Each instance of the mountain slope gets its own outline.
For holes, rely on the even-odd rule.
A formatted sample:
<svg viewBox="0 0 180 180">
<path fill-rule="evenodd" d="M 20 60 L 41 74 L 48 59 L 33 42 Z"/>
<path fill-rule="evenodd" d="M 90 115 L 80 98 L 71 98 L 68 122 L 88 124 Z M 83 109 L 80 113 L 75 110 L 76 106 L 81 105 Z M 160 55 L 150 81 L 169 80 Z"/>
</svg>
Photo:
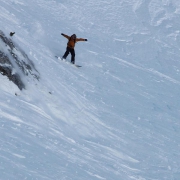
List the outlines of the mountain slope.
<svg viewBox="0 0 180 180">
<path fill-rule="evenodd" d="M 26 84 L 26 90 L 21 91 L 4 77 L 0 76 L 2 84 L 0 88 L 1 93 L 0 120 L 0 179 L 78 179 L 102 179 L 115 180 L 124 179 L 129 180 L 133 179 L 142 180 L 167 179 L 178 180 L 180 176 L 180 154 L 179 147 L 180 143 L 179 102 L 180 70 L 179 51 L 179 29 L 180 3 L 176 1 L 144 1 L 140 0 L 136 1 L 125 0 L 120 2 L 116 0 L 106 1 L 97 1 L 91 0 L 87 2 L 80 0 L 75 2 L 54 0 L 33 0 L 29 1 L 21 0 L 1 0 L 0 5 L 2 30 L 8 35 L 11 30 L 16 32 L 13 39 L 27 54 L 33 61 L 40 75 L 39 83 L 30 79 Z M 71 34 L 76 33 L 78 37 L 87 38 L 89 42 L 79 42 L 76 46 L 76 63 L 83 66 L 79 70 L 67 63 L 56 60 L 55 55 L 61 56 L 65 51 L 67 40 L 60 35 L 62 33 Z"/>
</svg>

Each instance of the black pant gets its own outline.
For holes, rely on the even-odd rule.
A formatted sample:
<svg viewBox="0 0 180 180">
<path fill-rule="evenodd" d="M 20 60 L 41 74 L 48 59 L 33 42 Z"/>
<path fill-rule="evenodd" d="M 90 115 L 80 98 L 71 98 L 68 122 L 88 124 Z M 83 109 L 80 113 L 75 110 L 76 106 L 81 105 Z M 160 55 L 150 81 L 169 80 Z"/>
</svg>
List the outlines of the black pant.
<svg viewBox="0 0 180 180">
<path fill-rule="evenodd" d="M 75 52 L 73 48 L 68 47 L 67 46 L 66 51 L 63 56 L 63 57 L 65 60 L 68 55 L 70 51 L 71 54 L 71 63 L 73 63 L 74 65 L 75 61 Z"/>
</svg>

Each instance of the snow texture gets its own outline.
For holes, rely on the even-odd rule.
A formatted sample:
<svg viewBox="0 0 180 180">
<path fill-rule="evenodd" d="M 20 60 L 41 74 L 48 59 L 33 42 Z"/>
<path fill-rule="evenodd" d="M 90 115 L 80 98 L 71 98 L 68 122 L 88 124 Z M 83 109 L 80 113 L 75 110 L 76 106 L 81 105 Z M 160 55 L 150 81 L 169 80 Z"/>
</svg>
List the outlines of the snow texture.
<svg viewBox="0 0 180 180">
<path fill-rule="evenodd" d="M 25 90 L 20 91 L 17 86 L 10 81 L 4 76 L 0 75 L 1 84 L 0 91 L 0 180 L 60 180 L 180 180 L 180 58 L 180 1 L 176 0 L 78 0 L 74 1 L 66 0 L 0 0 L 0 14 L 1 30 L 8 36 L 10 32 L 17 32 L 12 38 L 33 62 L 41 76 L 38 82 L 32 78 L 28 79 Z M 61 32 L 70 35 L 75 33 L 77 37 L 88 38 L 88 42 L 80 42 L 76 44 L 76 63 L 83 68 L 77 68 L 59 60 L 54 56 L 62 56 L 66 49 L 67 39 L 61 36 Z"/>
</svg>

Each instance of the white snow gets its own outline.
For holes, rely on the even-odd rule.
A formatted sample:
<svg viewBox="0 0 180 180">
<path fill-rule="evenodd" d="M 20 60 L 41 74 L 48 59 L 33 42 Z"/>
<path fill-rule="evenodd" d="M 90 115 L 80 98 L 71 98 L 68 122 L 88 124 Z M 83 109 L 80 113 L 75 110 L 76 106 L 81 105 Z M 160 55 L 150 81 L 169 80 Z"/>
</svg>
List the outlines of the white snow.
<svg viewBox="0 0 180 180">
<path fill-rule="evenodd" d="M 27 53 L 28 57 L 32 60 L 40 74 L 40 81 L 35 81 L 29 78 L 26 84 L 26 90 L 21 91 L 10 81 L 5 77 L 1 75 L 0 100 L 0 180 L 7 180 L 33 179 L 42 180 L 132 180 L 180 180 L 180 174 L 180 50 L 180 1 L 176 0 L 120 0 L 91 0 L 87 1 L 79 0 L 73 1 L 65 0 L 0 0 L 0 14 L 1 30 L 8 36 L 10 32 L 17 32 L 12 38 L 15 43 Z M 62 56 L 66 48 L 67 40 L 60 34 L 63 33 L 70 35 L 74 33 L 79 37 L 88 39 L 88 42 L 80 42 L 76 44 L 76 64 L 82 65 L 81 69 L 77 68 L 57 59 L 55 55 Z"/>
</svg>

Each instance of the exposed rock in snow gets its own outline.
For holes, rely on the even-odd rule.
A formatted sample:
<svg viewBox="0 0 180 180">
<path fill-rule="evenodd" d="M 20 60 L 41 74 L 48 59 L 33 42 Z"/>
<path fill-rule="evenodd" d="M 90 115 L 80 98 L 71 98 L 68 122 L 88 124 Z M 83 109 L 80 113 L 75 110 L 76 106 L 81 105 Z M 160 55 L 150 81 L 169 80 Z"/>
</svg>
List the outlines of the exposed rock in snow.
<svg viewBox="0 0 180 180">
<path fill-rule="evenodd" d="M 34 78 L 38 80 L 39 80 L 39 73 L 35 68 L 34 64 L 33 63 L 28 57 L 25 52 L 16 45 L 10 38 L 6 37 L 4 33 L 1 30 L 0 33 L 0 71 L 2 75 L 6 75 L 9 79 L 10 80 L 16 84 L 20 90 L 25 89 L 24 75 L 25 76 L 31 75 Z"/>
</svg>

